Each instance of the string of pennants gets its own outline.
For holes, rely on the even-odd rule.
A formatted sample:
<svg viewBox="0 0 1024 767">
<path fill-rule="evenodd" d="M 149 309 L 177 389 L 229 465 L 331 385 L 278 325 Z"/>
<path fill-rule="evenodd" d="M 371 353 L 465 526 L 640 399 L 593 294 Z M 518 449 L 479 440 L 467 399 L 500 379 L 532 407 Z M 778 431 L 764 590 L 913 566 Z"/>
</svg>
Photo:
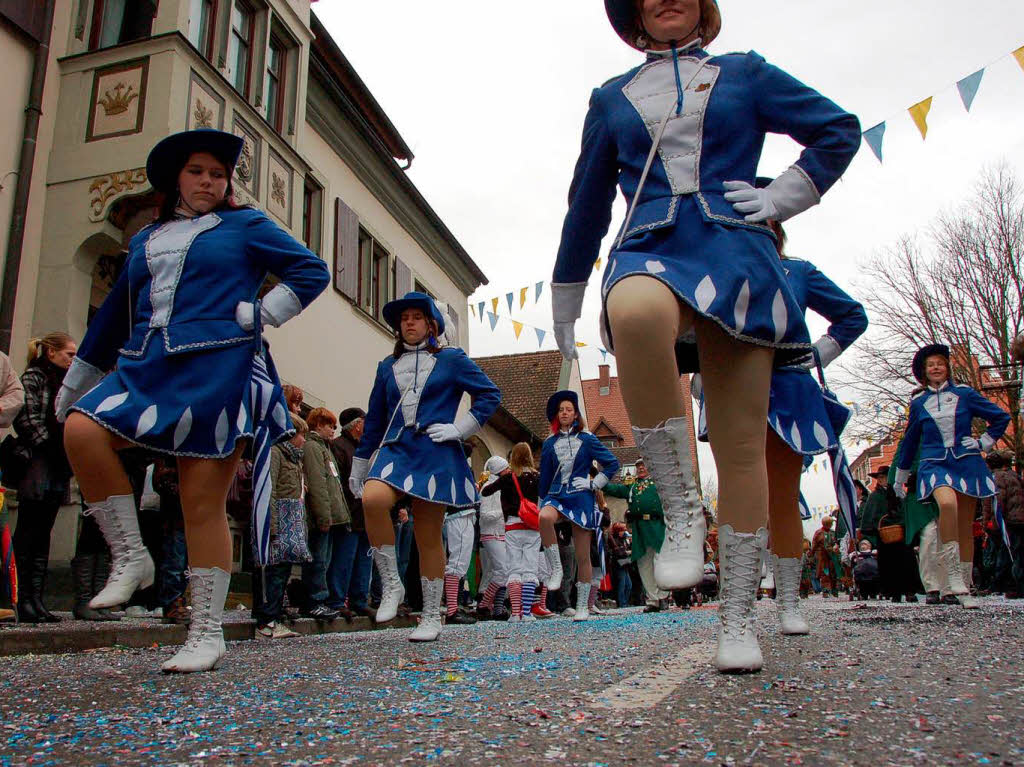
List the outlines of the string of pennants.
<svg viewBox="0 0 1024 767">
<path fill-rule="evenodd" d="M 997 60 L 956 82 L 956 87 L 965 110 L 969 112 L 984 76 L 986 69 L 1007 56 L 1013 56 L 1024 71 L 1024 45 Z M 929 96 L 906 109 L 922 137 L 922 141 L 926 139 L 928 131 L 928 118 L 934 96 Z M 862 132 L 862 136 L 880 163 L 883 163 L 883 143 L 887 122 L 884 120 Z"/>
</svg>

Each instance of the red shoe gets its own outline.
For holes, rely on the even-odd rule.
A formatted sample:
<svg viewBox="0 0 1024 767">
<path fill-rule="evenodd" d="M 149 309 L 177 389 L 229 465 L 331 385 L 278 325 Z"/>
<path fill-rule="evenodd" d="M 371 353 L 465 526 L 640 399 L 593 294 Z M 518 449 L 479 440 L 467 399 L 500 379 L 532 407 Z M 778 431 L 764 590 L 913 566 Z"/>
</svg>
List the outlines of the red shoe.
<svg viewBox="0 0 1024 767">
<path fill-rule="evenodd" d="M 539 619 L 544 619 L 554 617 L 554 613 L 547 609 L 544 605 L 537 603 L 531 609 L 532 615 Z"/>
</svg>

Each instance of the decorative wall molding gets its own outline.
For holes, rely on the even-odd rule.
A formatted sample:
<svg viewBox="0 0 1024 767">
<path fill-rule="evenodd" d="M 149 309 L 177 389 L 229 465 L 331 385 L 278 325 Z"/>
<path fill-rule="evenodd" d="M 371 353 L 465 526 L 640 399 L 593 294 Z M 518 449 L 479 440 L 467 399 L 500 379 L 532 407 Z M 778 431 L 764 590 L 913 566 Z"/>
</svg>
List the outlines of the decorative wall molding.
<svg viewBox="0 0 1024 767">
<path fill-rule="evenodd" d="M 148 179 L 144 168 L 140 167 L 111 173 L 97 177 L 91 182 L 88 188 L 89 196 L 89 221 L 100 222 L 106 218 L 110 205 L 122 194 L 128 192 L 141 191 L 148 186 Z"/>
<path fill-rule="evenodd" d="M 94 70 L 85 142 L 135 134 L 142 131 L 144 121 L 149 61 L 148 57 L 123 62 Z"/>
</svg>

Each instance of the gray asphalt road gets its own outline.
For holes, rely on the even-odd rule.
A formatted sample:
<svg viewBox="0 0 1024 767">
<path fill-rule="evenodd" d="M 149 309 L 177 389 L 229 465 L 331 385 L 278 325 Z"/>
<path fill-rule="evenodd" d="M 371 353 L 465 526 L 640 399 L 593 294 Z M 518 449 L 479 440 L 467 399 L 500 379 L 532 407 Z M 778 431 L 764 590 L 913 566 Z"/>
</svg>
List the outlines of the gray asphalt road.
<svg viewBox="0 0 1024 767">
<path fill-rule="evenodd" d="M 812 599 L 804 603 L 814 634 L 800 639 L 779 637 L 772 603 L 759 603 L 760 632 L 767 665 L 759 675 L 721 676 L 708 666 L 718 620 L 713 609 L 645 615 L 626 611 L 578 625 L 563 619 L 519 625 L 495 624 L 446 628 L 439 643 L 415 646 L 405 639 L 408 629 L 235 644 L 220 671 L 205 675 L 163 676 L 156 670 L 169 649 L 99 651 L 75 655 L 9 657 L 0 661 L 0 764 L 475 764 L 929 764 L 1015 764 L 1024 762 L 1021 703 L 1024 692 L 1024 605 L 990 597 L 975 613 L 954 608 Z"/>
</svg>

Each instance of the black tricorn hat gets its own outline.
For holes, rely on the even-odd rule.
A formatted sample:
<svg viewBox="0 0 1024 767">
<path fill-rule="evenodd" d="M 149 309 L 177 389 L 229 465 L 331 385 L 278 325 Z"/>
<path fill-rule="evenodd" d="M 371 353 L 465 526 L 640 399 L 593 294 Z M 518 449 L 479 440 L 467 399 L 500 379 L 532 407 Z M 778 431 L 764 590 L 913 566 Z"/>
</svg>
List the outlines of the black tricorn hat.
<svg viewBox="0 0 1024 767">
<path fill-rule="evenodd" d="M 224 164 L 228 171 L 229 176 L 233 173 L 244 144 L 243 138 L 220 130 L 202 128 L 173 134 L 159 141 L 150 152 L 146 164 L 146 172 L 150 183 L 157 191 L 171 195 L 176 194 L 178 175 L 192 153 L 208 152 Z"/>
</svg>

